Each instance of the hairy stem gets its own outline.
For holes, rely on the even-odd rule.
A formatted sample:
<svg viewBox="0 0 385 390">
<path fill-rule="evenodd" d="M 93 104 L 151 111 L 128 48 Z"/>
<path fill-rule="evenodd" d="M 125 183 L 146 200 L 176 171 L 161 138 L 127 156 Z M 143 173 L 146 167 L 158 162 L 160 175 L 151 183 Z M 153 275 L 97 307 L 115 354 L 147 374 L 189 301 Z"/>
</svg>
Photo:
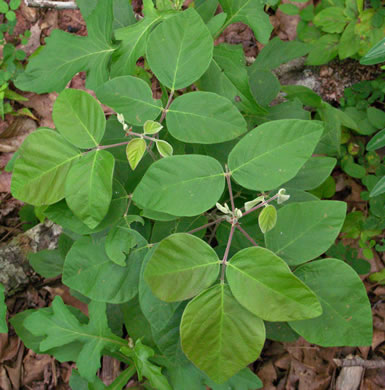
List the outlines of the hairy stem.
<svg viewBox="0 0 385 390">
<path fill-rule="evenodd" d="M 221 217 L 223 218 L 216 219 L 216 220 L 203 225 L 197 228 L 191 230 L 186 233 L 191 234 L 192 234 L 199 231 L 204 229 L 208 227 L 219 223 L 225 219 L 225 217 Z"/>
<path fill-rule="evenodd" d="M 131 140 L 130 141 L 126 141 L 119 143 L 109 145 L 105 145 L 99 146 L 96 148 L 94 148 L 100 150 L 104 149 L 107 149 L 117 147 L 124 145 L 127 145 Z M 130 131 L 126 133 L 129 136 L 133 136 L 143 138 L 152 141 L 156 141 L 157 139 L 153 137 L 152 137 L 142 134 Z"/>
<path fill-rule="evenodd" d="M 231 174 L 228 169 L 228 167 L 229 166 L 225 165 L 226 173 L 225 175 L 228 187 L 229 194 L 230 198 L 232 212 L 234 213 L 235 211 L 234 199 L 232 190 L 231 179 Z"/>
<path fill-rule="evenodd" d="M 260 208 L 271 202 L 277 198 L 278 198 L 279 194 L 277 192 L 277 194 L 254 207 L 249 210 L 244 212 L 242 216 L 242 217 L 247 215 Z"/>
<path fill-rule="evenodd" d="M 242 233 L 247 240 L 251 242 L 254 246 L 258 246 L 258 245 L 250 235 L 238 224 L 240 223 L 236 224 L 236 228 Z"/>
<path fill-rule="evenodd" d="M 227 244 L 224 255 L 222 261 L 221 279 L 220 279 L 222 284 L 223 283 L 225 278 L 225 273 L 227 261 L 231 244 L 232 241 L 235 228 L 235 225 L 233 224 L 232 223 L 229 235 Z"/>
</svg>

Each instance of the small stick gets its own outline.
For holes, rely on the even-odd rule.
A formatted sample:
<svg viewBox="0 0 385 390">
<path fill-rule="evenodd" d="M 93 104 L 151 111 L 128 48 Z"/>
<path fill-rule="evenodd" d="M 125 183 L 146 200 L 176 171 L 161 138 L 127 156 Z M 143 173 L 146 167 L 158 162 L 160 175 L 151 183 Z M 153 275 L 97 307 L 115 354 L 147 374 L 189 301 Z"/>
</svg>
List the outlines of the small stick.
<svg viewBox="0 0 385 390">
<path fill-rule="evenodd" d="M 357 366 L 362 367 L 368 369 L 372 369 L 385 368 L 385 360 L 365 360 L 359 357 L 354 357 L 356 358 L 348 359 L 333 359 L 334 363 L 339 367 L 352 367 Z"/>
<path fill-rule="evenodd" d="M 74 1 L 64 2 L 59 1 L 43 0 L 24 0 L 26 6 L 33 8 L 49 8 L 59 10 L 74 10 L 79 9 L 77 5 Z"/>
</svg>

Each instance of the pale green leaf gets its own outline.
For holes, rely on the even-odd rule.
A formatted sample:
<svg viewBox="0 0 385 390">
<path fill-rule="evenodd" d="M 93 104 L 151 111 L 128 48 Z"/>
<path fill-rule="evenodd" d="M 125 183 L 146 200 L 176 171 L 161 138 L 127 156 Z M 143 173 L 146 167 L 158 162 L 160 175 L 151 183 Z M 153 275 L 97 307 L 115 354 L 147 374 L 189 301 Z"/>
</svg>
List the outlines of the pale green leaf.
<svg viewBox="0 0 385 390">
<path fill-rule="evenodd" d="M 295 274 L 317 294 L 324 311 L 320 317 L 303 321 L 289 322 L 292 328 L 309 342 L 326 347 L 343 346 L 370 346 L 372 342 L 372 317 L 371 306 L 364 286 L 359 277 L 352 268 L 342 261 L 335 259 L 322 259 L 304 265 L 296 269 Z"/>
<path fill-rule="evenodd" d="M 369 51 L 359 62 L 363 65 L 372 65 L 377 64 L 383 62 L 385 62 L 385 38 L 384 38 L 372 47 Z"/>
<path fill-rule="evenodd" d="M 264 248 L 258 247 L 250 247 L 237 252 L 231 259 L 227 266 L 226 275 L 232 292 L 236 299 L 248 310 L 264 320 L 271 321 L 285 321 L 310 318 L 319 316 L 322 310 L 317 298 L 313 292 L 299 279 L 293 274 L 285 262 L 272 252 Z"/>
<path fill-rule="evenodd" d="M 156 297 L 167 302 L 181 301 L 192 297 L 198 294 L 203 290 L 213 284 L 219 273 L 219 260 L 214 250 L 206 243 L 202 240 L 194 236 L 187 233 L 176 233 L 161 241 L 158 245 L 145 270 L 144 275 L 145 280 Z"/>
<path fill-rule="evenodd" d="M 149 66 L 161 83 L 173 90 L 183 88 L 188 86 L 198 79 L 207 69 L 213 56 L 213 40 L 208 29 L 199 15 L 192 7 L 168 19 L 155 28 L 149 36 L 146 50 Z"/>
<path fill-rule="evenodd" d="M 385 127 L 384 129 L 380 131 L 371 138 L 366 146 L 367 151 L 371 151 L 379 149 L 383 147 L 385 147 Z"/>
<path fill-rule="evenodd" d="M 163 125 L 162 125 L 158 122 L 152 120 L 148 120 L 144 123 L 143 130 L 145 134 L 156 134 L 161 130 L 163 129 Z"/>
<path fill-rule="evenodd" d="M 106 122 L 103 110 L 97 101 L 91 95 L 84 91 L 72 89 L 66 89 L 59 94 L 54 104 L 52 116 L 56 127 L 60 134 L 68 141 L 77 147 L 86 149 L 98 146 L 103 137 L 105 129 Z"/>
<path fill-rule="evenodd" d="M 297 265 L 315 258 L 323 253 L 333 244 L 341 229 L 346 215 L 346 203 L 338 201 L 309 201 L 311 202 L 293 203 L 285 206 L 278 210 L 277 224 L 273 229 L 265 235 L 266 247 L 281 257 L 290 265 Z"/>
<path fill-rule="evenodd" d="M 141 160 L 146 150 L 146 142 L 144 139 L 140 138 L 135 138 L 130 141 L 127 145 L 126 149 L 126 153 L 128 161 L 132 170 L 136 170 L 135 169 Z"/>
<path fill-rule="evenodd" d="M 192 216 L 200 214 L 205 211 L 214 206 L 219 199 L 223 192 L 225 179 L 223 170 L 219 162 L 212 158 L 207 156 L 195 155 L 178 155 L 159 160 L 152 164 L 146 172 L 133 194 L 133 201 L 137 203 L 140 207 L 177 216 Z"/>
<path fill-rule="evenodd" d="M 323 32 L 332 33 L 342 33 L 348 21 L 344 8 L 338 7 L 327 7 L 322 10 L 318 13 L 316 15 L 313 20 L 314 25 L 321 28 Z"/>
<path fill-rule="evenodd" d="M 53 313 L 47 313 L 40 310 L 27 317 L 24 322 L 26 329 L 36 336 L 44 336 L 40 344 L 40 350 L 43 352 L 57 347 L 61 347 L 76 341 L 83 345 L 76 361 L 77 367 L 81 375 L 89 381 L 93 381 L 100 366 L 100 360 L 103 350 L 115 351 L 126 344 L 126 341 L 114 335 L 108 327 L 105 303 L 91 302 L 89 306 L 89 313 L 90 319 L 88 324 L 82 324 L 71 312 L 59 296 L 56 296 L 52 304 Z"/>
<path fill-rule="evenodd" d="M 112 12 L 112 0 L 98 1 L 95 11 L 87 18 L 87 28 L 88 36 L 84 37 L 68 33 L 61 30 L 54 30 L 46 40 L 46 44 L 41 52 L 30 58 L 26 71 L 21 73 L 15 83 L 19 89 L 41 93 L 63 90 L 75 74 L 81 71 L 87 71 L 86 87 L 93 90 L 109 78 L 108 68 L 111 56 L 115 49 L 111 43 L 113 13 Z"/>
<path fill-rule="evenodd" d="M 139 233 L 134 231 L 137 237 L 137 247 L 133 248 L 127 257 L 126 263 L 127 265 L 123 267 L 112 262 L 107 255 L 105 251 L 105 240 L 101 239 L 94 241 L 89 237 L 83 237 L 75 242 L 68 254 L 65 261 L 63 272 L 63 282 L 69 287 L 94 300 L 103 302 L 114 303 L 121 303 L 126 302 L 133 298 L 138 292 L 138 284 L 140 271 L 143 259 L 147 251 L 147 243 Z"/>
<path fill-rule="evenodd" d="M 161 111 L 161 104 L 159 100 L 153 99 L 151 90 L 146 82 L 136 77 L 128 76 L 123 76 L 112 79 L 100 86 L 96 91 L 96 94 L 99 100 L 103 103 L 114 109 L 118 113 L 123 114 L 126 121 L 130 124 L 139 126 L 143 126 L 146 120 L 156 119 L 159 115 Z"/>
<path fill-rule="evenodd" d="M 65 190 L 66 200 L 69 207 L 80 220 L 89 227 L 93 229 L 102 221 L 107 214 L 112 197 L 112 185 L 115 160 L 110 152 L 103 150 L 97 150 L 88 153 L 80 158 L 70 169 L 65 184 Z"/>
<path fill-rule="evenodd" d="M 269 16 L 264 10 L 265 3 L 261 0 L 219 0 L 221 5 L 228 18 L 226 22 L 225 27 L 233 23 L 240 22 L 247 24 L 252 29 L 257 40 L 266 45 L 268 41 L 273 28 L 269 20 Z"/>
<path fill-rule="evenodd" d="M 163 140 L 159 140 L 157 141 L 156 142 L 156 146 L 159 153 L 162 157 L 169 157 L 173 155 L 173 149 L 171 145 L 167 142 Z"/>
<path fill-rule="evenodd" d="M 225 142 L 236 138 L 247 131 L 247 125 L 245 120 L 235 106 L 227 99 L 219 95 L 208 92 L 192 92 L 181 96 L 174 100 L 169 109 L 166 117 L 167 127 L 172 136 L 183 142 L 207 144 Z"/>
<path fill-rule="evenodd" d="M 229 287 L 225 284 L 220 283 L 203 292 L 188 304 L 183 315 L 181 325 L 181 338 L 182 348 L 187 357 L 201 370 L 209 376 L 215 383 L 223 383 L 249 364 L 257 359 L 262 349 L 265 339 L 265 330 L 263 321 L 242 307 L 232 295 Z"/>
<path fill-rule="evenodd" d="M 261 230 L 264 234 L 269 231 L 275 226 L 277 219 L 277 213 L 276 208 L 272 205 L 267 205 L 267 206 L 263 208 L 258 217 L 258 223 Z"/>
<path fill-rule="evenodd" d="M 321 125 L 317 122 L 292 119 L 269 122 L 261 125 L 247 134 L 238 142 L 229 155 L 228 162 L 232 177 L 236 181 L 241 185 L 249 189 L 262 191 L 274 189 L 286 181 L 294 177 L 312 154 L 322 134 L 323 129 Z"/>
<path fill-rule="evenodd" d="M 24 141 L 19 150 L 19 157 L 16 161 L 14 166 L 11 187 L 12 195 L 19 200 L 32 204 L 36 206 L 53 204 L 64 198 L 65 194 L 65 183 L 68 172 L 73 164 L 81 155 L 80 151 L 69 143 L 58 133 L 50 129 L 41 129 L 30 134 Z"/>
</svg>

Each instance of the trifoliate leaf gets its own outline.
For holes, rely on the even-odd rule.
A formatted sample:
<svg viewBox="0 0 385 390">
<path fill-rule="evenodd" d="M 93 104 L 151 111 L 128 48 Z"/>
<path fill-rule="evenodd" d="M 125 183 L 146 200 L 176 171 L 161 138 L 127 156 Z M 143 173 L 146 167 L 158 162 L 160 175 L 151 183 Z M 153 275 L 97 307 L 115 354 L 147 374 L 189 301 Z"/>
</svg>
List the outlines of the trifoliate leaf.
<svg viewBox="0 0 385 390">
<path fill-rule="evenodd" d="M 144 139 L 140 138 L 135 138 L 137 139 L 132 139 L 127 145 L 126 149 L 126 153 L 128 161 L 132 170 L 136 170 L 135 169 L 143 157 L 146 150 L 146 143 Z"/>
<path fill-rule="evenodd" d="M 259 215 L 258 219 L 258 223 L 261 230 L 264 234 L 269 231 L 275 226 L 277 219 L 277 212 L 274 206 L 270 205 L 268 205 L 263 209 Z"/>
<path fill-rule="evenodd" d="M 106 313 L 106 304 L 92 301 L 89 305 L 89 320 L 88 324 L 81 324 L 64 303 L 60 296 L 56 296 L 52 304 L 53 313 L 49 313 L 39 310 L 25 319 L 24 324 L 25 328 L 35 336 L 42 336 L 43 340 L 40 343 L 40 350 L 43 352 L 53 348 L 64 346 L 70 343 L 77 342 L 83 345 L 76 361 L 77 367 L 81 376 L 92 382 L 100 365 L 100 360 L 103 350 L 115 351 L 127 344 L 127 342 L 113 334 L 109 328 Z"/>
</svg>

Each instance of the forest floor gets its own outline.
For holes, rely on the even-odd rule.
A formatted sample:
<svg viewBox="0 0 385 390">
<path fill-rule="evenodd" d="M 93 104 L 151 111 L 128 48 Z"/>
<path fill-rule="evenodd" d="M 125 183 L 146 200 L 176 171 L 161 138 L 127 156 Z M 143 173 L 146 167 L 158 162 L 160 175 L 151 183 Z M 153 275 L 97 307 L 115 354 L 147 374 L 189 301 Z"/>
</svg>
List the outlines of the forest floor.
<svg viewBox="0 0 385 390">
<path fill-rule="evenodd" d="M 376 390 L 385 389 L 385 368 L 369 369 L 358 367 L 344 369 L 338 368 L 333 359 L 344 359 L 350 357 L 383 361 L 385 353 L 385 286 L 372 284 L 362 275 L 371 302 L 374 322 L 374 337 L 371 347 L 323 348 L 309 344 L 302 339 L 289 343 L 267 341 L 261 356 L 250 368 L 260 377 L 266 390 L 317 390 L 336 389 L 336 382 L 346 375 L 350 381 L 354 380 L 361 390 Z M 12 198 L 10 191 L 11 174 L 3 171 L 4 167 L 27 135 L 38 127 L 54 127 L 51 116 L 53 102 L 58 94 L 54 93 L 41 95 L 22 93 L 29 100 L 22 105 L 31 110 L 35 118 L 7 116 L 4 121 L 0 121 L 0 237 L 0 246 L 5 246 L 14 237 L 23 231 L 24 222 L 20 219 L 19 213 L 22 203 Z M 50 355 L 38 355 L 25 347 L 10 325 L 9 334 L 0 334 L 0 390 L 31 389 L 35 390 L 52 389 L 62 390 L 69 389 L 68 383 L 73 364 L 56 362 Z M 14 36 L 28 30 L 32 32 L 27 46 L 19 46 L 29 55 L 44 42 L 45 37 L 49 36 L 52 30 L 57 28 L 81 35 L 86 35 L 86 27 L 79 11 L 63 11 L 29 8 L 23 3 L 17 13 L 18 22 Z M 56 295 L 61 295 L 65 303 L 74 305 L 86 313 L 86 306 L 71 296 L 60 280 L 50 281 L 35 278 L 28 288 L 7 299 L 9 318 L 20 311 L 48 306 Z M 337 106 L 345 88 L 355 82 L 375 78 L 375 71 L 361 67 L 353 60 L 323 66 L 317 69 L 323 99 Z M 356 209 L 366 213 L 368 205 L 360 199 L 360 193 L 364 190 L 359 183 L 338 170 L 333 174 L 337 184 L 336 198 L 348 203 L 349 210 Z M 252 33 L 245 25 L 238 23 L 227 29 L 217 41 L 243 45 L 247 57 L 256 57 L 263 46 L 256 42 Z M 278 11 L 271 19 L 274 27 L 274 34 L 284 40 L 295 39 L 296 17 L 284 15 Z M 112 381 L 116 366 L 109 358 L 104 358 L 100 376 L 106 381 Z M 385 259 L 384 252 L 376 254 L 371 261 L 371 272 L 379 271 L 384 267 Z M 84 89 L 85 74 L 79 72 L 68 85 L 73 88 Z M 340 237 L 344 245 L 358 248 L 358 242 Z M 135 11 L 140 13 L 140 1 L 133 0 Z M 126 388 L 141 388 L 139 384 L 133 381 Z M 342 390 L 354 389 L 352 387 L 338 387 Z"/>
</svg>

